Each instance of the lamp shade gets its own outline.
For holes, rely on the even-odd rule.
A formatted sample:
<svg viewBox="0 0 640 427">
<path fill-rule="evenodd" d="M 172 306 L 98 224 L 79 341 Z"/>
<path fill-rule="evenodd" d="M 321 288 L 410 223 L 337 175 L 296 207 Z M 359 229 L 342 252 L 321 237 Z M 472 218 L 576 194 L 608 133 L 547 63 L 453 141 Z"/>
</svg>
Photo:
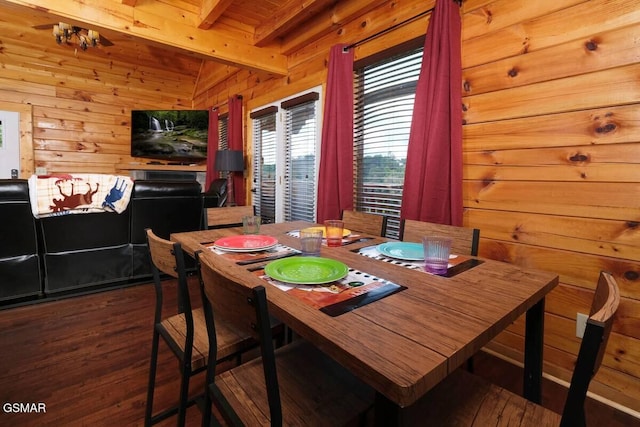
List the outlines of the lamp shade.
<svg viewBox="0 0 640 427">
<path fill-rule="evenodd" d="M 244 165 L 243 152 L 239 150 L 220 150 L 216 152 L 215 165 L 215 169 L 218 171 L 226 171 L 231 172 L 244 170 Z"/>
</svg>

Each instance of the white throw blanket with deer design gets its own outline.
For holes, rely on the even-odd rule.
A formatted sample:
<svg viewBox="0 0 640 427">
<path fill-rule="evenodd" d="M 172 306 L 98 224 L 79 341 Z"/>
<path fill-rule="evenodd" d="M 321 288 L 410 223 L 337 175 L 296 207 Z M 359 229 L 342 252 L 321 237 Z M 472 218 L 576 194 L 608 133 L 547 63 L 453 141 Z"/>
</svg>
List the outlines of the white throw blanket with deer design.
<svg viewBox="0 0 640 427">
<path fill-rule="evenodd" d="M 32 175 L 29 179 L 29 189 L 32 209 L 34 217 L 38 218 L 82 213 L 103 212 L 123 212 L 127 207 L 133 187 L 133 182 L 130 177 L 102 174 L 61 174 L 44 176 Z"/>
</svg>

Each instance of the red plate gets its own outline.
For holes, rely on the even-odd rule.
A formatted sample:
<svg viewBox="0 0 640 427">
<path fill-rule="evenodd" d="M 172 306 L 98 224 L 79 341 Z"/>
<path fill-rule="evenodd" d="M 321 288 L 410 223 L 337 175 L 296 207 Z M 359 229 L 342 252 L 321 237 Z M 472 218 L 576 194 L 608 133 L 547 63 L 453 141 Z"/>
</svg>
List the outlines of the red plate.
<svg viewBox="0 0 640 427">
<path fill-rule="evenodd" d="M 219 249 L 230 251 L 243 252 L 247 252 L 265 250 L 274 246 L 278 243 L 277 239 L 271 236 L 261 235 L 237 235 L 235 236 L 230 236 L 218 239 L 214 242 L 214 246 Z"/>
</svg>

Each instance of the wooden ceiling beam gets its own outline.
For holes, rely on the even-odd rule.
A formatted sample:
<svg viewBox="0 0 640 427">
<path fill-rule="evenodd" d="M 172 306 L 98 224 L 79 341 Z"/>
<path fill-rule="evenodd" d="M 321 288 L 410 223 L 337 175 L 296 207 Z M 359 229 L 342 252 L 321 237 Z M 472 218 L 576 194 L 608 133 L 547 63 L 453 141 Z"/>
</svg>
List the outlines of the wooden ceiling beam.
<svg viewBox="0 0 640 427">
<path fill-rule="evenodd" d="M 203 0 L 199 16 L 201 21 L 198 26 L 198 28 L 203 29 L 210 29 L 211 27 L 224 12 L 227 8 L 234 0 Z"/>
<path fill-rule="evenodd" d="M 143 40 L 147 43 L 165 48 L 172 49 L 200 58 L 238 67 L 283 76 L 287 74 L 287 58 L 274 49 L 254 46 L 252 40 L 248 40 L 244 34 L 235 34 L 231 31 L 221 31 L 213 29 L 205 30 L 196 27 L 188 16 L 182 15 L 177 17 L 159 15 L 153 10 L 154 4 L 142 3 L 135 7 L 126 6 L 120 1 L 90 0 L 57 0 L 53 3 L 49 0 L 5 0 L 6 2 L 31 8 L 72 20 L 86 23 L 89 27 L 97 27 L 118 32 Z"/>
<path fill-rule="evenodd" d="M 265 46 L 280 36 L 301 23 L 308 20 L 328 6 L 336 2 L 334 0 L 290 0 L 287 4 L 278 11 L 272 18 L 256 28 L 254 39 L 255 46 Z"/>
<path fill-rule="evenodd" d="M 316 41 L 346 24 L 353 21 L 371 11 L 386 3 L 388 0 L 370 0 L 365 2 L 337 2 L 334 6 L 314 15 L 312 18 L 305 23 L 305 32 L 295 32 L 284 37 L 281 44 L 281 53 L 287 55 L 311 43 Z"/>
</svg>

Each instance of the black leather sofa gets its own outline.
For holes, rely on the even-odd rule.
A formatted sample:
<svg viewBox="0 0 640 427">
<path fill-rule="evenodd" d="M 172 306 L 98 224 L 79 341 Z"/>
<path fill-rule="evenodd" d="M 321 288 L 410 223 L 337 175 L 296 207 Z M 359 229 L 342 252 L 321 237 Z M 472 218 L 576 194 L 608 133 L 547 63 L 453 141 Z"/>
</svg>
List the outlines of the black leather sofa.
<svg viewBox="0 0 640 427">
<path fill-rule="evenodd" d="M 41 293 L 42 281 L 40 253 L 36 230 L 36 221 L 31 212 L 28 184 L 26 180 L 0 180 L 0 302 L 14 299 L 36 297 Z"/>
<path fill-rule="evenodd" d="M 202 224 L 203 200 L 200 183 L 193 181 L 135 180 L 128 208 L 120 214 L 110 212 L 77 214 L 36 219 L 32 215 L 29 199 L 27 180 L 0 180 L 0 306 L 18 301 L 81 293 L 146 281 L 151 278 L 144 228 L 152 228 L 160 237 L 169 238 L 170 233 L 200 229 Z"/>
</svg>

